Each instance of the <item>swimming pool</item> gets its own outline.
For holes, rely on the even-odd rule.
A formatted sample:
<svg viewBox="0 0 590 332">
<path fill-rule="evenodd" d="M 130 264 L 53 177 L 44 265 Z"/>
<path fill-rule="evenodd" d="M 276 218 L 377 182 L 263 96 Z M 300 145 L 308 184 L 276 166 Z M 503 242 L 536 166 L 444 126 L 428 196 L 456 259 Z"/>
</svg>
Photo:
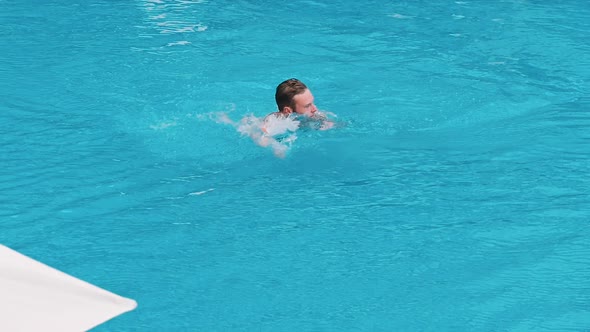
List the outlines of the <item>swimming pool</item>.
<svg viewBox="0 0 590 332">
<path fill-rule="evenodd" d="M 442 1 L 411 3 L 293 1 L 279 4 L 262 1 L 183 1 L 155 0 L 118 2 L 96 1 L 69 3 L 51 1 L 40 7 L 31 1 L 6 4 L 1 15 L 4 48 L 0 55 L 0 119 L 2 156 L 0 168 L 1 242 L 56 268 L 138 302 L 138 308 L 95 329 L 107 331 L 254 331 L 404 331 L 441 330 L 582 331 L 590 328 L 590 241 L 590 83 L 590 7 L 584 2 L 500 1 L 493 3 Z M 310 87 L 320 108 L 335 113 L 343 126 L 334 130 L 301 132 L 283 160 L 214 117 L 221 113 L 236 121 L 248 115 L 262 116 L 274 110 L 275 85 L 288 77 L 298 77 Z"/>
</svg>

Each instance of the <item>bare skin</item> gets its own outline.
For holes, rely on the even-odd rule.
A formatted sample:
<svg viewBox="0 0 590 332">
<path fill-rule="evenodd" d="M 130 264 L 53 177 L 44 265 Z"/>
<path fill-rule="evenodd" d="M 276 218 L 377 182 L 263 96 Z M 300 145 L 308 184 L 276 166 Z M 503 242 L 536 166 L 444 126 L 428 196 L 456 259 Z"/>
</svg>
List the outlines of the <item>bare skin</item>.
<svg viewBox="0 0 590 332">
<path fill-rule="evenodd" d="M 289 117 L 293 113 L 307 117 L 314 118 L 323 121 L 323 123 L 319 130 L 325 130 L 329 129 L 333 127 L 334 123 L 326 119 L 325 115 L 318 111 L 318 109 L 314 102 L 314 97 L 310 90 L 306 89 L 303 93 L 298 94 L 293 97 L 294 108 L 287 106 L 283 107 L 280 111 L 269 114 L 267 117 L 273 115 L 277 117 Z M 262 128 L 263 132 L 268 133 L 264 126 Z"/>
</svg>

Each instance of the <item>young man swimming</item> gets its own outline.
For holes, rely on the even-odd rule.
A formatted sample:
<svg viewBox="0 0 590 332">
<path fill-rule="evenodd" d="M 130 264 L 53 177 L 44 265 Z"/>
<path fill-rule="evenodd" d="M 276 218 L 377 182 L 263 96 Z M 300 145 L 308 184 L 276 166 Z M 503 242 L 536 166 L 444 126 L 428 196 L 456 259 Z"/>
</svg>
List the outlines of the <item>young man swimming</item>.
<svg viewBox="0 0 590 332">
<path fill-rule="evenodd" d="M 275 96 L 278 111 L 270 114 L 265 117 L 263 122 L 262 129 L 265 133 L 268 133 L 267 126 L 272 119 L 276 119 L 293 117 L 298 122 L 300 128 L 304 127 L 325 130 L 330 129 L 335 124 L 328 120 L 325 114 L 319 112 L 314 102 L 314 97 L 306 85 L 297 79 L 291 78 L 279 84 L 276 89 Z"/>
</svg>

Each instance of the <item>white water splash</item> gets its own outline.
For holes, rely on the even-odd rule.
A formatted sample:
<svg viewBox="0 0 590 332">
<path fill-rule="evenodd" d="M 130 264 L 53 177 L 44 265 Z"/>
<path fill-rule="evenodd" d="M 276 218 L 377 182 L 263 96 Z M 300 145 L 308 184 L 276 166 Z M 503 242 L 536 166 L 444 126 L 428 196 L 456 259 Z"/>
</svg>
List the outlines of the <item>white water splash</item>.
<svg viewBox="0 0 590 332">
<path fill-rule="evenodd" d="M 199 115 L 198 118 L 202 119 L 205 117 L 218 123 L 230 125 L 234 127 L 241 135 L 250 137 L 256 144 L 262 147 L 271 149 L 275 155 L 280 158 L 284 158 L 295 140 L 297 139 L 295 132 L 299 127 L 299 121 L 289 118 L 270 116 L 265 119 L 258 118 L 252 115 L 245 116 L 240 120 L 236 122 L 231 119 L 227 112 L 216 112 Z"/>
</svg>

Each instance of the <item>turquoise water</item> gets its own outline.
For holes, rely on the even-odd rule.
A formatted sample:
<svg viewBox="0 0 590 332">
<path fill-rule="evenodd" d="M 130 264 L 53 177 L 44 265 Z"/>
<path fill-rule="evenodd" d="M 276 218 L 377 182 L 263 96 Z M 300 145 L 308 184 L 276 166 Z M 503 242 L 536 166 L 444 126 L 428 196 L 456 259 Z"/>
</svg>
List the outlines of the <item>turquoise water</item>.
<svg viewBox="0 0 590 332">
<path fill-rule="evenodd" d="M 3 2 L 0 62 L 0 197 L 1 243 L 84 280 L 138 301 L 138 308 L 99 327 L 98 331 L 586 331 L 590 330 L 590 72 L 590 5 L 584 1 L 513 1 L 351 2 L 187 1 L 155 1 Z M 318 108 L 337 114 L 339 129 L 301 132 L 282 160 L 218 119 L 221 113 L 235 122 L 249 115 L 262 116 L 274 110 L 275 85 L 290 77 L 299 77 L 313 90 Z"/>
</svg>

